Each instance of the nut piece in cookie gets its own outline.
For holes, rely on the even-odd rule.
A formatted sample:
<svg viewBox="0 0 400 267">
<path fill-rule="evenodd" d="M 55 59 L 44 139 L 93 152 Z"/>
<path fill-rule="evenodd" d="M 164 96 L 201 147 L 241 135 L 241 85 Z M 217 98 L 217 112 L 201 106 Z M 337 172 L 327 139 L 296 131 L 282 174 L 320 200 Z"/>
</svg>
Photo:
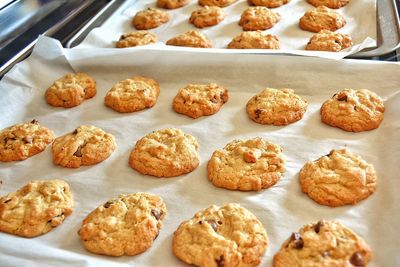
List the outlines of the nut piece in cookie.
<svg viewBox="0 0 400 267">
<path fill-rule="evenodd" d="M 198 3 L 201 6 L 210 6 L 225 7 L 230 5 L 236 2 L 238 0 L 199 0 Z"/>
<path fill-rule="evenodd" d="M 105 105 L 117 111 L 122 113 L 133 112 L 141 110 L 152 107 L 156 104 L 160 91 L 160 87 L 158 83 L 154 80 L 150 78 L 138 76 L 120 81 L 112 87 L 105 97 Z"/>
<path fill-rule="evenodd" d="M 265 35 L 260 31 L 246 31 L 248 32 L 243 32 L 235 37 L 228 45 L 228 49 L 280 49 L 280 42 L 277 36 L 269 34 Z"/>
<path fill-rule="evenodd" d="M 191 172 L 199 165 L 198 150 L 199 145 L 195 137 L 178 129 L 171 128 L 155 131 L 145 136 L 136 143 L 135 147 L 132 151 L 130 156 L 129 163 L 132 168 L 143 174 L 159 177 L 172 177 L 177 176 Z"/>
<path fill-rule="evenodd" d="M 170 19 L 170 15 L 166 12 L 162 10 L 153 8 L 147 8 L 136 13 L 132 21 L 132 25 L 138 30 L 146 30 L 159 27 L 161 25 L 169 21 Z"/>
<path fill-rule="evenodd" d="M 53 159 L 54 164 L 70 168 L 78 168 L 82 165 L 94 165 L 108 158 L 116 148 L 116 144 L 114 136 L 105 132 L 101 129 L 93 126 L 80 126 L 72 132 L 60 137 L 56 138 L 52 145 Z"/>
<path fill-rule="evenodd" d="M 248 0 L 250 4 L 257 6 L 264 6 L 270 8 L 275 8 L 283 5 L 288 3 L 290 1 L 288 0 Z"/>
<path fill-rule="evenodd" d="M 170 9 L 176 9 L 184 6 L 188 4 L 189 2 L 189 0 L 157 0 L 157 7 L 161 8 Z"/>
<path fill-rule="evenodd" d="M 0 131 L 0 161 L 4 162 L 17 161 L 24 160 L 30 157 L 43 151 L 54 139 L 54 132 L 45 127 L 41 126 L 37 120 L 32 120 L 31 122 L 19 123 L 4 129 Z"/>
<path fill-rule="evenodd" d="M 315 161 L 311 162 L 307 162 L 301 170 L 299 176 L 300 184 L 303 192 L 319 204 L 334 207 L 352 204 L 355 204 L 371 195 L 376 189 L 376 182 L 377 178 L 373 165 L 369 164 L 359 156 L 352 153 L 346 149 L 333 150 L 327 155 L 323 156 Z"/>
<path fill-rule="evenodd" d="M 150 248 L 157 237 L 161 228 L 163 225 L 162 221 L 166 215 L 167 209 L 163 200 L 158 196 L 146 193 L 134 193 L 136 194 L 120 195 L 108 201 L 94 210 L 84 219 L 81 227 L 78 233 L 86 249 L 92 253 L 112 256 L 135 255 L 141 253 Z"/>
<path fill-rule="evenodd" d="M 322 123 L 323 122 L 331 126 L 340 128 L 346 131 L 358 132 L 371 130 L 377 128 L 378 128 L 384 117 L 385 108 L 382 99 L 375 93 L 366 89 L 355 90 L 351 89 L 344 89 L 334 95 L 331 99 L 324 102 L 320 110 Z"/>
<path fill-rule="evenodd" d="M 206 27 L 213 26 L 221 22 L 226 16 L 222 8 L 215 6 L 204 6 L 192 12 L 191 17 L 190 15 L 189 22 L 191 23 L 198 28 L 202 28 Z"/>
<path fill-rule="evenodd" d="M 244 141 L 240 140 L 235 140 L 227 144 L 223 149 L 215 151 L 209 161 L 207 166 L 208 174 L 208 178 L 215 186 L 233 190 L 249 191 L 253 190 L 257 191 L 263 189 L 273 186 L 281 177 L 285 170 L 285 159 L 280 146 L 260 138 L 255 138 Z"/>
<path fill-rule="evenodd" d="M 349 0 L 307 0 L 307 2 L 316 7 L 321 6 L 325 6 L 332 9 L 338 9 L 346 5 L 351 1 Z"/>
<path fill-rule="evenodd" d="M 45 96 L 47 103 L 53 106 L 58 107 L 70 108 L 79 105 L 86 99 L 93 98 L 96 94 L 96 83 L 92 77 L 85 73 L 75 73 L 71 74 L 68 74 L 55 81 L 45 92 Z"/>
<path fill-rule="evenodd" d="M 197 31 L 192 30 L 185 33 L 177 36 L 170 39 L 166 42 L 167 45 L 178 46 L 192 47 L 203 48 L 211 48 L 212 44 L 210 40 L 202 33 Z"/>
<path fill-rule="evenodd" d="M 338 52 L 349 47 L 353 45 L 352 39 L 349 35 L 341 33 L 337 33 L 327 30 L 323 30 L 318 33 L 312 36 L 306 47 L 306 50 L 325 51 Z"/>
<path fill-rule="evenodd" d="M 175 97 L 172 105 L 174 110 L 178 113 L 183 114 L 195 119 L 202 116 L 206 116 L 214 114 L 219 111 L 223 104 L 227 102 L 229 97 L 227 89 L 214 83 L 204 85 L 198 84 L 190 84 L 179 90 L 178 94 Z"/>
<path fill-rule="evenodd" d="M 239 23 L 242 27 L 244 31 L 249 31 L 266 30 L 272 28 L 275 24 L 279 22 L 281 18 L 281 14 L 272 11 L 266 7 L 262 7 L 258 6 L 259 7 L 250 7 L 245 10 L 242 14 Z"/>
<path fill-rule="evenodd" d="M 321 221 L 304 225 L 298 232 L 294 232 L 282 245 L 281 248 L 274 257 L 274 267 L 303 266 L 347 266 L 364 267 L 371 261 L 372 253 L 370 246 L 360 237 L 353 231 L 337 221 L 331 221 L 321 220 Z"/>
<path fill-rule="evenodd" d="M 260 221 L 249 211 L 238 204 L 231 203 L 220 207 L 213 205 L 196 213 L 192 219 L 182 222 L 178 228 L 174 233 L 173 240 L 173 252 L 178 258 L 186 263 L 202 267 L 211 266 L 256 266 L 260 264 L 263 255 L 268 247 L 268 239 L 266 231 Z"/>
<path fill-rule="evenodd" d="M 317 33 L 322 30 L 326 30 L 335 31 L 345 26 L 346 22 L 343 16 L 340 14 L 324 6 L 320 6 L 315 9 L 311 11 L 307 11 L 300 19 L 299 25 L 301 29 L 308 31 Z"/>
<path fill-rule="evenodd" d="M 30 182 L 15 192 L 9 194 L 0 198 L 0 231 L 24 237 L 35 237 L 46 233 L 58 226 L 72 213 L 74 204 L 73 197 L 68 184 L 62 180 L 39 180 Z"/>
<path fill-rule="evenodd" d="M 301 119 L 306 111 L 308 104 L 306 100 L 294 93 L 294 90 L 285 88 L 281 89 L 267 88 L 262 91 L 250 99 L 246 105 L 246 109 L 249 117 L 254 121 L 261 124 L 271 124 L 277 126 L 283 126 L 297 121 Z"/>
<path fill-rule="evenodd" d="M 121 35 L 120 39 L 119 40 L 116 44 L 116 48 L 125 48 L 130 47 L 141 46 L 150 44 L 158 42 L 157 41 L 157 37 L 153 34 L 147 31 L 143 30 L 141 31 L 133 32 Z"/>
</svg>

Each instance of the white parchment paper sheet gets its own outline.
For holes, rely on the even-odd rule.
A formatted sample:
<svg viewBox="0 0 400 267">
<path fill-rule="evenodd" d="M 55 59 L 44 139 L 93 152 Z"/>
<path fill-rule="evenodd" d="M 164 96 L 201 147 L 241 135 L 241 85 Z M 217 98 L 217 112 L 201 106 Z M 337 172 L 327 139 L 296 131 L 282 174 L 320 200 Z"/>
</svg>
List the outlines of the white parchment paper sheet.
<svg viewBox="0 0 400 267">
<path fill-rule="evenodd" d="M 273 257 L 285 239 L 304 224 L 324 219 L 336 219 L 353 229 L 371 245 L 375 256 L 370 266 L 400 266 L 400 257 L 398 252 L 400 236 L 398 229 L 400 197 L 399 193 L 400 123 L 399 64 L 349 60 L 338 61 L 314 58 L 259 55 L 232 55 L 205 53 L 177 52 L 95 49 L 62 49 L 58 42 L 47 38 L 41 38 L 29 60 L 17 65 L 0 83 L 0 128 L 35 118 L 60 136 L 83 124 L 97 126 L 115 135 L 118 147 L 109 159 L 94 166 L 69 169 L 53 165 L 50 146 L 43 152 L 22 162 L 0 163 L 0 195 L 14 191 L 33 179 L 62 178 L 70 184 L 75 197 L 76 205 L 74 212 L 62 225 L 45 235 L 29 240 L 0 232 L 0 266 L 186 266 L 172 255 L 171 245 L 173 232 L 183 220 L 191 218 L 195 212 L 212 204 L 240 203 L 258 217 L 268 232 L 270 246 L 260 266 L 271 266 Z M 159 236 L 148 252 L 132 257 L 105 257 L 86 252 L 76 234 L 84 217 L 95 208 L 120 193 L 131 193 L 137 190 L 159 194 L 167 203 L 168 213 Z M 347 147 L 375 166 L 379 178 L 377 191 L 369 198 L 353 206 L 333 208 L 318 205 L 301 192 L 297 174 L 305 162 L 316 159 L 333 149 Z M 207 179 L 206 164 L 212 153 L 234 139 L 253 138 L 257 135 L 282 145 L 287 160 L 285 176 L 272 188 L 258 192 L 236 192 L 214 187 Z M 200 166 L 190 174 L 174 178 L 161 179 L 142 175 L 130 168 L 128 164 L 129 154 L 136 141 L 149 132 L 167 127 L 176 127 L 195 136 L 199 140 Z M 385 119 L 377 130 L 359 133 L 349 133 L 320 123 L 319 110 L 321 103 L 344 87 L 367 88 L 375 91 L 385 99 Z M 251 96 L 268 86 L 279 88 L 286 87 L 293 88 L 310 103 L 303 120 L 284 127 L 259 125 L 248 118 L 245 111 L 245 104 Z M 152 109 L 129 114 L 120 114 L 104 106 L 103 97 L 117 81 L 134 75 L 145 75 L 155 79 L 161 84 L 161 93 L 158 102 Z M 217 114 L 194 120 L 174 112 L 171 107 L 172 100 L 179 88 L 189 83 L 204 83 L 215 82 L 229 88 L 230 99 Z M 55 79 L 74 70 L 87 72 L 97 80 L 98 92 L 95 97 L 72 109 L 55 108 L 48 105 L 42 95 Z"/>
</svg>

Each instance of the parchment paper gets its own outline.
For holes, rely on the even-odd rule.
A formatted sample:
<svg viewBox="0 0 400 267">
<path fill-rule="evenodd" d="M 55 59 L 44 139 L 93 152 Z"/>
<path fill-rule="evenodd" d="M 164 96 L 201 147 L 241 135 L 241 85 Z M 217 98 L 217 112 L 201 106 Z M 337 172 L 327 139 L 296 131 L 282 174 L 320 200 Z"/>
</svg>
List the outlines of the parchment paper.
<svg viewBox="0 0 400 267">
<path fill-rule="evenodd" d="M 172 254 L 171 244 L 173 233 L 181 222 L 190 218 L 199 210 L 214 204 L 220 205 L 231 202 L 239 203 L 254 213 L 266 228 L 271 243 L 260 266 L 272 266 L 272 258 L 286 239 L 303 225 L 321 219 L 336 219 L 355 231 L 371 245 L 374 255 L 371 266 L 400 266 L 400 257 L 398 252 L 400 236 L 398 229 L 400 194 L 399 164 L 400 152 L 399 140 L 400 124 L 399 64 L 365 61 L 346 60 L 340 61 L 312 58 L 260 55 L 232 55 L 207 53 L 124 50 L 94 49 L 62 49 L 57 41 L 41 37 L 31 57 L 11 70 L 0 83 L 0 128 L 35 118 L 60 136 L 83 124 L 97 126 L 115 135 L 118 147 L 108 160 L 94 166 L 69 169 L 53 165 L 50 146 L 43 152 L 24 161 L 11 163 L 0 163 L 0 195 L 14 191 L 33 179 L 63 178 L 71 185 L 76 204 L 74 212 L 63 224 L 47 234 L 36 238 L 28 239 L 0 233 L 0 266 L 186 266 Z M 121 193 L 131 193 L 139 191 L 150 192 L 161 196 L 167 204 L 168 212 L 159 236 L 149 250 L 137 256 L 115 258 L 95 255 L 85 251 L 76 232 L 89 212 L 109 199 Z M 298 172 L 307 161 L 317 159 L 333 148 L 348 148 L 374 165 L 379 178 L 377 190 L 372 196 L 356 205 L 334 208 L 319 205 L 302 193 L 298 181 Z M 275 142 L 283 147 L 287 162 L 285 175 L 274 187 L 258 192 L 236 192 L 214 187 L 206 177 L 206 165 L 213 151 L 223 147 L 233 139 L 253 138 L 259 136 Z M 128 167 L 128 157 L 136 141 L 151 131 L 168 127 L 176 127 L 195 136 L 200 144 L 200 166 L 190 174 L 174 178 L 161 179 L 142 175 Z M 385 117 L 379 129 L 360 133 L 350 133 L 323 124 L 320 120 L 319 109 L 323 101 L 344 87 L 372 89 L 384 98 L 386 108 Z M 266 126 L 255 123 L 246 116 L 245 105 L 249 98 L 266 87 L 291 87 L 308 101 L 308 109 L 302 120 L 284 127 Z M 155 79 L 161 84 L 161 93 L 158 102 L 152 109 L 129 114 L 120 114 L 104 106 L 103 101 L 106 92 L 118 81 L 134 75 L 144 75 Z M 230 99 L 217 114 L 194 120 L 174 112 L 170 105 L 179 88 L 189 83 L 215 82 L 229 88 Z M 95 97 L 72 109 L 55 108 L 48 105 L 43 96 L 46 89 L 55 79 L 74 70 L 87 72 L 97 80 L 98 93 Z"/>
</svg>

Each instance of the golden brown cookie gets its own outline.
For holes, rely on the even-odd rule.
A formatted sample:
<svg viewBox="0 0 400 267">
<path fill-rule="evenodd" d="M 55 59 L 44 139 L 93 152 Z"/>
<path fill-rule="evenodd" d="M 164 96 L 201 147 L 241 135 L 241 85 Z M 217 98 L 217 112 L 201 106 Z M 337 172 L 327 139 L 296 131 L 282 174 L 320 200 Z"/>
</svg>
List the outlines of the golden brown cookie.
<svg viewBox="0 0 400 267">
<path fill-rule="evenodd" d="M 261 124 L 271 124 L 277 126 L 286 125 L 297 121 L 301 119 L 306 111 L 308 104 L 306 100 L 294 93 L 294 90 L 285 88 L 281 89 L 267 88 L 262 91 L 250 99 L 246 105 L 246 109 L 249 117 L 254 121 Z"/>
<path fill-rule="evenodd" d="M 238 0 L 199 0 L 198 3 L 201 6 L 210 6 L 225 7 L 230 5 L 237 1 Z"/>
<path fill-rule="evenodd" d="M 198 28 L 202 28 L 206 27 L 213 26 L 221 22 L 226 16 L 222 8 L 215 6 L 204 6 L 192 12 L 192 13 L 189 19 L 189 22 L 196 26 Z"/>
<path fill-rule="evenodd" d="M 143 30 L 141 31 L 133 32 L 121 35 L 121 36 L 119 40 L 116 44 L 117 49 L 118 48 L 125 48 L 130 47 L 141 46 L 150 44 L 158 42 L 157 41 L 157 37 L 153 34 L 147 31 Z"/>
<path fill-rule="evenodd" d="M 221 150 L 216 150 L 209 161 L 207 166 L 208 174 L 208 178 L 215 186 L 233 190 L 237 190 L 246 191 L 253 190 L 257 191 L 262 189 L 269 188 L 277 182 L 285 171 L 285 160 L 280 146 L 267 141 L 261 138 L 255 138 L 244 141 L 240 140 L 235 140 L 229 143 Z"/>
<path fill-rule="evenodd" d="M 350 229 L 336 221 L 330 221 L 322 220 L 316 223 L 312 223 L 305 225 L 297 232 L 292 233 L 291 237 L 284 242 L 279 252 L 274 257 L 274 267 L 304 266 L 317 267 L 327 266 L 338 267 L 365 267 L 371 261 L 372 255 L 371 249 L 365 241 Z"/>
<path fill-rule="evenodd" d="M 343 89 L 343 90 L 335 94 L 331 99 L 324 102 L 320 111 L 322 121 L 329 125 L 340 128 L 346 131 L 358 132 L 371 130 L 377 128 L 378 128 L 384 117 L 385 108 L 382 99 L 375 93 L 366 89 L 355 90 L 351 89 Z"/>
<path fill-rule="evenodd" d="M 188 173 L 194 170 L 199 165 L 198 150 L 197 152 L 199 146 L 197 140 L 193 136 L 175 128 L 166 129 L 155 131 L 147 135 L 138 141 L 131 153 L 129 163 L 131 167 L 141 173 L 158 177 L 173 177 Z"/>
<path fill-rule="evenodd" d="M 263 34 L 262 31 L 246 31 L 248 32 L 243 32 L 235 37 L 228 45 L 228 49 L 280 49 L 280 42 L 277 36 L 268 34 L 266 35 Z"/>
<path fill-rule="evenodd" d="M 257 6 L 264 6 L 270 8 L 275 8 L 283 5 L 288 3 L 290 1 L 288 0 L 248 0 L 250 4 Z"/>
<path fill-rule="evenodd" d="M 319 204 L 334 207 L 351 204 L 355 204 L 371 195 L 376 189 L 376 182 L 377 178 L 374 168 L 359 156 L 355 155 L 346 149 L 333 150 L 328 154 L 312 162 L 307 162 L 301 170 L 299 176 L 302 191 Z"/>
<path fill-rule="evenodd" d="M 136 194 L 121 195 L 108 201 L 93 211 L 84 219 L 81 227 L 78 233 L 86 249 L 92 253 L 112 256 L 133 255 L 141 253 L 150 248 L 154 241 L 157 237 L 161 228 L 163 225 L 162 221 L 166 215 L 167 211 L 166 205 L 160 197 L 146 193 L 134 193 Z"/>
<path fill-rule="evenodd" d="M 58 226 L 72 213 L 74 204 L 73 197 L 68 184 L 62 180 L 36 180 L 28 183 L 17 191 L 0 198 L 0 231 L 24 237 L 33 237 L 44 234 L 50 231 L 54 228 Z"/>
<path fill-rule="evenodd" d="M 245 31 L 251 31 L 264 30 L 272 28 L 275 24 L 279 22 L 281 18 L 280 14 L 272 11 L 266 7 L 257 6 L 259 7 L 250 7 L 245 10 L 242 14 L 240 19 L 239 24 L 243 29 Z"/>
<path fill-rule="evenodd" d="M 197 31 L 192 30 L 185 33 L 177 36 L 170 39 L 166 42 L 167 45 L 178 46 L 192 47 L 203 48 L 211 48 L 212 44 L 210 40 L 202 33 Z"/>
<path fill-rule="evenodd" d="M 323 30 L 318 33 L 312 36 L 306 47 L 306 50 L 325 51 L 338 52 L 349 47 L 353 45 L 351 37 L 349 35 L 341 33 L 337 33 L 327 30 Z"/>
<path fill-rule="evenodd" d="M 88 74 L 84 73 L 74 73 L 72 74 L 68 74 L 55 81 L 52 86 L 47 89 L 45 93 L 45 97 L 48 104 L 57 107 L 61 107 L 68 108 L 76 106 L 82 103 L 86 99 L 93 98 L 96 94 L 96 82 Z"/>
<path fill-rule="evenodd" d="M 349 0 L 307 0 L 307 2 L 315 6 L 316 7 L 321 6 L 325 6 L 329 8 L 336 9 L 340 8 L 346 5 L 351 1 Z"/>
<path fill-rule="evenodd" d="M 300 19 L 299 25 L 301 29 L 308 31 L 319 33 L 322 30 L 326 30 L 335 31 L 345 26 L 346 25 L 346 21 L 342 15 L 324 6 L 320 6 L 311 11 L 307 11 Z"/>
<path fill-rule="evenodd" d="M 156 104 L 160 91 L 160 87 L 158 83 L 154 80 L 150 78 L 138 76 L 120 81 L 112 87 L 105 97 L 105 105 L 117 111 L 122 113 L 133 112 L 141 110 L 152 107 Z"/>
<path fill-rule="evenodd" d="M 189 2 L 189 0 L 157 0 L 157 7 L 169 9 L 174 9 L 182 7 L 188 4 Z"/>
<path fill-rule="evenodd" d="M 195 119 L 202 116 L 206 116 L 214 114 L 218 112 L 224 103 L 225 104 L 228 100 L 228 90 L 225 88 L 214 83 L 213 83 L 203 85 L 201 84 L 190 84 L 179 90 L 178 94 L 175 97 L 172 105 L 174 110 L 179 113 L 183 114 Z"/>
<path fill-rule="evenodd" d="M 147 8 L 136 13 L 132 21 L 132 24 L 136 29 L 141 30 L 146 30 L 159 27 L 161 25 L 169 21 L 170 19 L 170 15 L 166 12 L 162 10 L 153 8 Z"/>
<path fill-rule="evenodd" d="M 5 162 L 24 160 L 30 157 L 43 151 L 54 139 L 54 132 L 45 127 L 41 126 L 37 120 L 32 120 L 31 122 L 19 123 L 4 129 L 0 131 L 0 161 Z"/>
<path fill-rule="evenodd" d="M 186 263 L 202 267 L 213 266 L 256 266 L 260 264 L 263 255 L 268 247 L 268 239 L 266 231 L 260 221 L 249 211 L 237 204 L 230 203 L 220 207 L 213 205 L 196 213 L 193 218 L 180 224 L 173 237 L 173 252 L 178 258 Z"/>
<path fill-rule="evenodd" d="M 91 165 L 96 164 L 108 158 L 116 148 L 116 144 L 114 136 L 105 132 L 101 129 L 93 126 L 80 126 L 72 132 L 60 137 L 56 138 L 52 145 L 53 159 L 54 164 L 70 168 L 78 168 L 82 165 Z"/>
</svg>

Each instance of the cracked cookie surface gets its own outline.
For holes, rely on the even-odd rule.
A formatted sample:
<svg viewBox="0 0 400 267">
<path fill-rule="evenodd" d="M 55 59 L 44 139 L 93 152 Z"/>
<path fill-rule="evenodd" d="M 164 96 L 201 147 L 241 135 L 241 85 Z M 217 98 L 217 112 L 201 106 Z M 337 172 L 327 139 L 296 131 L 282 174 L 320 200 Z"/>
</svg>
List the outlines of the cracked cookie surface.
<svg viewBox="0 0 400 267">
<path fill-rule="evenodd" d="M 170 19 L 170 15 L 166 12 L 163 10 L 158 9 L 154 8 L 147 8 L 136 13 L 132 21 L 132 25 L 138 30 L 146 30 L 156 28 L 163 24 L 168 22 Z"/>
<path fill-rule="evenodd" d="M 120 39 L 116 43 L 116 47 L 119 48 L 125 48 L 130 47 L 141 46 L 150 44 L 155 43 L 157 42 L 157 38 L 154 34 L 144 30 L 139 30 L 141 31 L 133 32 L 121 35 Z"/>
<path fill-rule="evenodd" d="M 342 15 L 324 6 L 319 6 L 313 10 L 305 12 L 305 14 L 300 19 L 299 25 L 301 29 L 308 31 L 317 33 L 322 30 L 326 30 L 335 31 L 345 26 L 346 25 L 346 21 Z"/>
<path fill-rule="evenodd" d="M 280 49 L 280 42 L 277 36 L 269 34 L 264 35 L 262 31 L 246 31 L 248 32 L 243 32 L 236 36 L 232 40 L 228 45 L 228 49 Z"/>
<path fill-rule="evenodd" d="M 187 32 L 174 37 L 170 39 L 166 42 L 167 45 L 178 46 L 192 47 L 203 48 L 212 48 L 212 43 L 203 33 L 193 30 Z"/>
<path fill-rule="evenodd" d="M 290 1 L 288 0 L 249 0 L 249 3 L 256 6 L 264 6 L 270 8 L 275 8 L 283 5 L 288 3 Z"/>
<path fill-rule="evenodd" d="M 351 1 L 349 0 L 307 0 L 307 2 L 316 7 L 321 6 L 325 6 L 332 9 L 338 9 L 346 5 Z"/>
<path fill-rule="evenodd" d="M 256 7 L 250 7 L 243 11 L 239 23 L 242 27 L 244 31 L 249 31 L 266 30 L 272 28 L 275 24 L 279 22 L 281 18 L 280 14 L 270 10 L 266 7 L 258 6 Z"/>
<path fill-rule="evenodd" d="M 306 50 L 325 51 L 338 52 L 349 47 L 353 45 L 352 39 L 349 35 L 341 33 L 337 33 L 327 30 L 323 30 L 318 33 L 312 36 L 306 47 Z"/>
</svg>

